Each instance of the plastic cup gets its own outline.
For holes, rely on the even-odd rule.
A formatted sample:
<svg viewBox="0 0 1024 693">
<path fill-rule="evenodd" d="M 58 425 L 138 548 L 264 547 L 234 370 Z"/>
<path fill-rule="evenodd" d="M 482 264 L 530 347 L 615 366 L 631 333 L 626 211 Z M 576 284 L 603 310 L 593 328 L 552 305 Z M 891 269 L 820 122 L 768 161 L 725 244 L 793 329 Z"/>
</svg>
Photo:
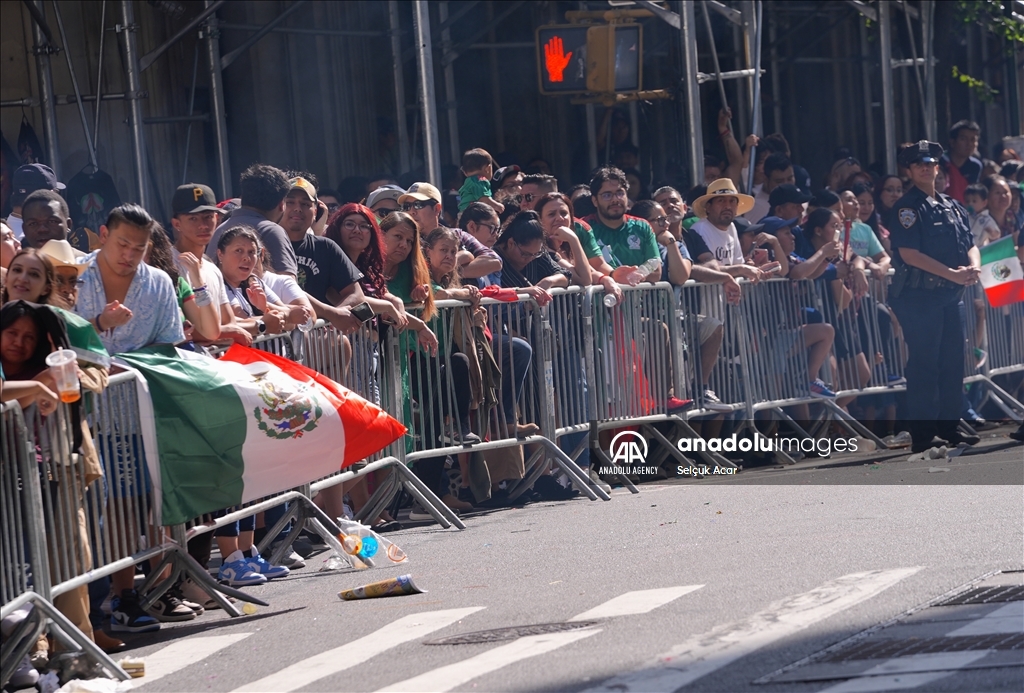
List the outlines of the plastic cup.
<svg viewBox="0 0 1024 693">
<path fill-rule="evenodd" d="M 311 316 L 306 322 L 297 326 L 299 331 L 306 333 L 312 330 L 315 326 L 316 318 Z"/>
<path fill-rule="evenodd" d="M 80 387 L 76 366 L 77 357 L 75 352 L 69 349 L 61 349 L 48 355 L 45 360 L 53 379 L 62 402 L 71 403 L 79 400 L 81 396 Z"/>
</svg>

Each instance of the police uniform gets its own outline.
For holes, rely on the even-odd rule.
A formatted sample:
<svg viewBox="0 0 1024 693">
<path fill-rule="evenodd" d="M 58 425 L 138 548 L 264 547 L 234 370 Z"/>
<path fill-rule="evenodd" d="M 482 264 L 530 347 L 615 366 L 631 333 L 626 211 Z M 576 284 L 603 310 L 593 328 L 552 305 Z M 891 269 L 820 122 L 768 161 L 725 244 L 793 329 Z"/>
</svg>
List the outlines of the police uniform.
<svg viewBox="0 0 1024 693">
<path fill-rule="evenodd" d="M 969 221 L 964 209 L 950 197 L 939 193 L 931 197 L 915 185 L 893 206 L 888 220 L 895 272 L 889 302 L 901 325 L 908 350 L 906 373 L 907 417 L 915 451 L 929 448 L 935 435 L 949 443 L 974 442 L 956 432 L 962 406 L 965 340 L 963 286 L 905 263 L 899 253 L 902 248 L 914 249 L 951 268 L 970 265 L 969 252 L 973 244 Z M 922 141 L 900 153 L 899 162 L 904 167 L 916 162 L 937 163 L 942 153 L 941 145 Z"/>
</svg>

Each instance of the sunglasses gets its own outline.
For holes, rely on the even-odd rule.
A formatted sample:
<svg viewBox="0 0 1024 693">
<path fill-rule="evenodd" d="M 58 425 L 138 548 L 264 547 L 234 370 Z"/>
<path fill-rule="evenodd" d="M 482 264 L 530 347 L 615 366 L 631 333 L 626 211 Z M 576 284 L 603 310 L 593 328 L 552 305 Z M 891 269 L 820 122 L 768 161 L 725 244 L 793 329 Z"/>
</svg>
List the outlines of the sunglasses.
<svg viewBox="0 0 1024 693">
<path fill-rule="evenodd" d="M 402 209 L 407 212 L 414 210 L 420 210 L 433 207 L 438 204 L 436 201 L 430 200 L 424 200 L 426 201 L 407 202 L 402 205 Z"/>
</svg>

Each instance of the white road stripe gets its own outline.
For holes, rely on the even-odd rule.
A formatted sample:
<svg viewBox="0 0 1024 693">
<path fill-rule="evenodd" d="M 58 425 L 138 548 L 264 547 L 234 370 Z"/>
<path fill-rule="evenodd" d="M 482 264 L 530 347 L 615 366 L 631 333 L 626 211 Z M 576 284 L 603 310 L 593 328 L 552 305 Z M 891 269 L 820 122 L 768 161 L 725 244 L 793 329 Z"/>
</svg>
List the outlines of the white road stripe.
<svg viewBox="0 0 1024 693">
<path fill-rule="evenodd" d="M 932 672 L 925 673 L 894 675 L 852 679 L 825 689 L 818 693 L 873 693 L 885 691 L 914 689 L 939 679 L 949 676 L 949 672 Z"/>
<path fill-rule="evenodd" d="M 618 596 L 596 607 L 571 618 L 570 621 L 579 621 L 647 613 L 686 594 L 700 589 L 704 585 L 688 585 L 649 590 L 631 591 Z"/>
<path fill-rule="evenodd" d="M 406 642 L 428 635 L 480 610 L 485 607 L 469 607 L 459 609 L 443 610 L 413 614 L 401 618 L 368 635 L 341 646 L 298 662 L 276 673 L 238 688 L 232 693 L 287 693 L 308 685 L 320 679 L 359 665 L 375 656 Z"/>
<path fill-rule="evenodd" d="M 920 567 L 872 571 L 850 574 L 828 582 L 809 592 L 779 600 L 767 608 L 741 621 L 717 627 L 708 632 L 691 638 L 662 655 L 639 671 L 617 676 L 590 690 L 623 693 L 634 691 L 670 693 L 761 648 L 866 600 L 918 571 Z"/>
<path fill-rule="evenodd" d="M 594 628 L 587 628 L 574 631 L 524 637 L 471 658 L 432 670 L 415 677 L 388 686 L 377 693 L 394 692 L 408 693 L 423 692 L 444 693 L 471 680 L 502 668 L 515 662 L 550 652 L 587 637 L 597 634 L 601 630 Z M 569 621 L 577 621 L 647 613 L 686 594 L 700 589 L 704 585 L 689 585 L 624 593 L 596 607 L 573 617 Z"/>
<path fill-rule="evenodd" d="M 239 633 L 217 636 L 191 636 L 174 642 L 144 657 L 146 677 L 131 680 L 135 688 L 155 681 L 206 658 L 224 648 L 249 637 L 253 633 Z"/>
<path fill-rule="evenodd" d="M 556 650 L 564 646 L 599 633 L 600 629 L 586 628 L 579 630 L 524 637 L 471 658 L 429 671 L 421 675 L 402 681 L 381 689 L 378 693 L 394 692 L 399 693 L 443 693 L 479 677 L 516 662 Z"/>
<path fill-rule="evenodd" d="M 970 636 L 996 634 L 1024 633 L 1024 601 L 1009 603 L 980 618 L 946 634 L 946 636 Z"/>
</svg>

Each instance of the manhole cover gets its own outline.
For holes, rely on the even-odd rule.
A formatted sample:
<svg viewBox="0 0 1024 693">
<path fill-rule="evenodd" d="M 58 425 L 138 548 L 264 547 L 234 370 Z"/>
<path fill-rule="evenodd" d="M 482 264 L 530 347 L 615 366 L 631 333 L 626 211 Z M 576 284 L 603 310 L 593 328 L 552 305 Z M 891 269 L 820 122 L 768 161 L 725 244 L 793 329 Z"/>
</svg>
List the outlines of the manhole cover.
<svg viewBox="0 0 1024 693">
<path fill-rule="evenodd" d="M 511 640 L 522 637 L 574 630 L 590 627 L 597 624 L 597 620 L 537 624 L 509 627 L 475 632 L 428 641 L 423 644 L 430 645 L 483 644 Z"/>
<path fill-rule="evenodd" d="M 995 586 L 974 588 L 932 605 L 934 606 L 945 606 L 979 604 L 1019 601 L 1024 600 L 1024 586 Z"/>
<path fill-rule="evenodd" d="M 991 635 L 914 638 L 868 642 L 836 653 L 820 661 L 829 662 L 840 662 L 849 660 L 886 659 L 911 655 L 985 650 L 1008 651 L 1024 649 L 1024 634 L 989 634 Z"/>
</svg>

